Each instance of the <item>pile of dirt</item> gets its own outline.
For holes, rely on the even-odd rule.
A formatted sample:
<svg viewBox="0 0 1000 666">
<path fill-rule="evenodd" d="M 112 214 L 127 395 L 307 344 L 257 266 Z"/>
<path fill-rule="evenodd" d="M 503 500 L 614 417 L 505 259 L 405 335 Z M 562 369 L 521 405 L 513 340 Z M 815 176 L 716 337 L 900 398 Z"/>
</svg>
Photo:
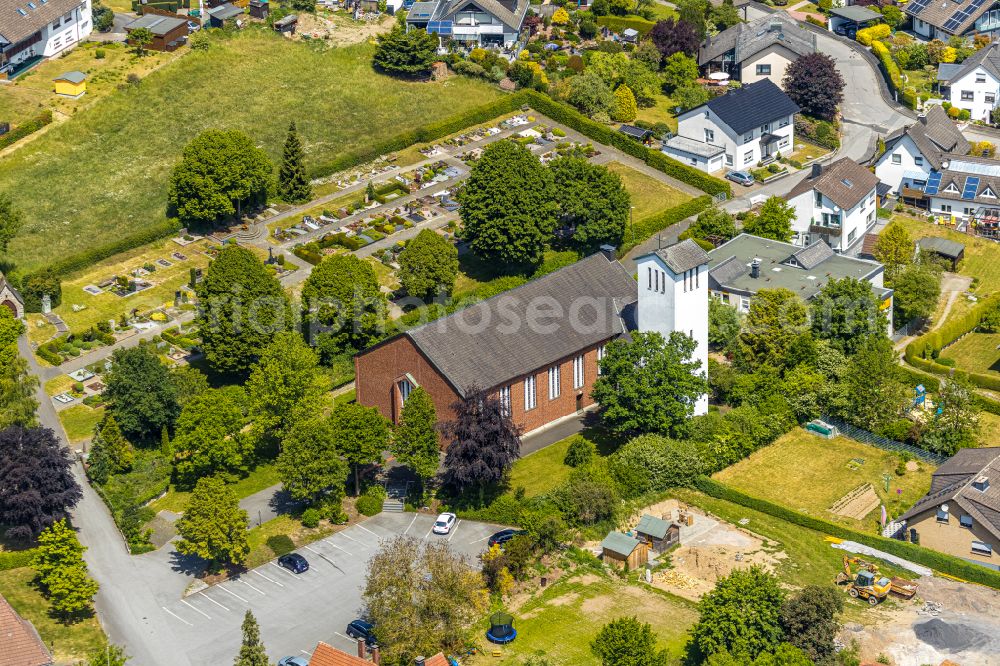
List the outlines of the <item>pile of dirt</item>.
<svg viewBox="0 0 1000 666">
<path fill-rule="evenodd" d="M 952 653 L 964 652 L 968 650 L 978 650 L 986 646 L 992 640 L 989 636 L 968 625 L 955 623 L 949 623 L 939 618 L 934 618 L 925 622 L 914 625 L 914 633 L 918 639 L 943 652 Z"/>
</svg>

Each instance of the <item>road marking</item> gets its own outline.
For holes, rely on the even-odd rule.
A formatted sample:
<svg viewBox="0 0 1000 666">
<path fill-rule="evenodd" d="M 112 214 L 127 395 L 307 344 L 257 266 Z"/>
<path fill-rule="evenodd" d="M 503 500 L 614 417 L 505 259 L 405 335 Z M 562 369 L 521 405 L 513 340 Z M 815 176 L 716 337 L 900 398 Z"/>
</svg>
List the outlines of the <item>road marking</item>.
<svg viewBox="0 0 1000 666">
<path fill-rule="evenodd" d="M 376 533 L 366 528 L 362 525 L 360 524 L 356 524 L 355 527 L 356 527 L 370 533 L 371 534 L 377 538 L 381 539 L 382 537 Z"/>
<path fill-rule="evenodd" d="M 188 626 L 195 626 L 188 622 L 165 607 L 160 607 L 167 613 L 183 623 Z"/>
<path fill-rule="evenodd" d="M 246 581 L 241 578 L 239 581 L 246 585 L 260 594 L 266 597 L 266 593 L 265 593 L 261 590 L 255 587 Z"/>
<path fill-rule="evenodd" d="M 185 600 L 181 599 L 181 602 L 193 610 L 210 620 L 213 618 L 206 613 L 205 613 Z"/>
<path fill-rule="evenodd" d="M 461 519 L 459 519 L 456 523 L 454 527 L 448 537 L 447 542 L 451 542 L 452 538 L 457 531 L 458 528 L 461 523 Z"/>
<path fill-rule="evenodd" d="M 216 588 L 226 592 L 236 598 L 245 603 L 249 603 L 247 600 L 224 587 L 220 583 Z"/>
<path fill-rule="evenodd" d="M 230 610 L 229 609 L 205 594 L 204 592 L 199 592 L 202 596 L 211 602 L 222 608 L 228 612 Z"/>
<path fill-rule="evenodd" d="M 478 539 L 474 541 L 469 542 L 469 545 L 475 544 L 484 541 L 488 540 L 492 535 L 488 536 L 486 536 L 480 539 Z"/>
<path fill-rule="evenodd" d="M 351 556 L 353 555 L 350 552 L 343 548 L 337 545 L 332 543 L 333 542 L 326 541 L 327 544 L 337 549 L 342 551 L 348 555 Z"/>
<path fill-rule="evenodd" d="M 433 530 L 433 523 L 431 527 L 422 539 L 426 540 L 430 536 Z"/>
<path fill-rule="evenodd" d="M 305 650 L 301 650 L 300 648 L 300 652 L 305 655 L 310 656 L 311 656 L 311 653 Z"/>
<path fill-rule="evenodd" d="M 416 520 L 417 516 L 417 514 L 416 513 L 411 521 L 411 522 L 403 533 L 404 537 L 406 535 Z"/>
<path fill-rule="evenodd" d="M 270 582 L 279 586 L 280 588 L 285 586 L 281 583 L 268 577 L 261 573 L 256 570 L 253 570 L 253 573 L 261 577 Z"/>
<path fill-rule="evenodd" d="M 335 631 L 333 633 L 336 635 L 349 641 L 355 640 L 345 635 Z"/>
<path fill-rule="evenodd" d="M 298 580 L 297 576 L 283 567 L 278 565 L 271 561 L 270 564 L 286 574 L 292 577 L 293 579 Z"/>
<path fill-rule="evenodd" d="M 352 541 L 359 544 L 363 547 L 370 548 L 366 543 L 354 538 L 350 536 L 344 532 L 340 532 L 336 533 L 347 538 Z"/>
</svg>

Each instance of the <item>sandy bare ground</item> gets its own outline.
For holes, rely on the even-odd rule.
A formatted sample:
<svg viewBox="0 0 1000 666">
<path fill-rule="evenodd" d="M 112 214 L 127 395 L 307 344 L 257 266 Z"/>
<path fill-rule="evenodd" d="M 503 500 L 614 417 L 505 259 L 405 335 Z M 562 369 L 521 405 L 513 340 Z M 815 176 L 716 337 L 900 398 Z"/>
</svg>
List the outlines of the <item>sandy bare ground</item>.
<svg viewBox="0 0 1000 666">
<path fill-rule="evenodd" d="M 303 34 L 313 39 L 323 39 L 333 46 L 346 46 L 364 42 L 391 29 L 394 24 L 394 19 L 390 16 L 382 16 L 380 20 L 357 22 L 345 17 L 329 15 L 325 16 L 304 13 L 299 15 L 299 22 L 295 39 L 301 39 Z"/>
</svg>

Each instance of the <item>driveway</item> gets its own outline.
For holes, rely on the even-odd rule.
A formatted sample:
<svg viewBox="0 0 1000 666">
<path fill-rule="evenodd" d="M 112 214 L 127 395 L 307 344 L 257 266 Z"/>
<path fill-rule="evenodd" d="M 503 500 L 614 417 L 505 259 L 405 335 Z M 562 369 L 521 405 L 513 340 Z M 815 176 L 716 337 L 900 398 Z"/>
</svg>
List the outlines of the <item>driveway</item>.
<svg viewBox="0 0 1000 666">
<path fill-rule="evenodd" d="M 170 631 L 176 640 L 175 647 L 191 664 L 230 664 L 238 651 L 241 639 L 240 627 L 245 611 L 251 609 L 259 622 L 263 639 L 272 660 L 291 655 L 310 655 L 318 641 L 324 641 L 351 654 L 355 653 L 356 643 L 343 633 L 348 623 L 358 617 L 362 607 L 361 594 L 367 564 L 383 540 L 402 534 L 422 540 L 446 542 L 456 552 L 467 556 L 474 565 L 488 538 L 499 526 L 460 520 L 449 536 L 431 534 L 434 516 L 410 513 L 383 513 L 297 550 L 310 562 L 310 570 L 297 576 L 271 562 L 232 580 L 206 588 L 162 606 Z M 183 562 L 175 560 L 175 568 L 183 568 Z M 176 663 L 170 658 L 159 663 Z"/>
</svg>

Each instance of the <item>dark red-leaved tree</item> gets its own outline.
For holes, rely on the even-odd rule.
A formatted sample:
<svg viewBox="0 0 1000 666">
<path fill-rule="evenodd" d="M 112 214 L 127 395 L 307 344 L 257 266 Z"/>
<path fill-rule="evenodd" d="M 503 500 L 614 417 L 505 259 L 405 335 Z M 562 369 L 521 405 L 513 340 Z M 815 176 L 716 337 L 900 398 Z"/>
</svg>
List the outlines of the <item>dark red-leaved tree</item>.
<svg viewBox="0 0 1000 666">
<path fill-rule="evenodd" d="M 833 59 L 828 55 L 819 52 L 800 56 L 788 67 L 782 84 L 787 94 L 802 110 L 804 114 L 825 120 L 832 120 L 843 97 L 844 80 L 839 72 Z"/>
<path fill-rule="evenodd" d="M 12 426 L 0 432 L 0 524 L 8 526 L 6 537 L 17 540 L 27 540 L 34 537 L 57 520 L 67 517 L 67 512 L 82 498 L 82 492 L 71 472 L 72 460 L 67 449 L 60 444 L 52 430 L 45 428 L 27 428 Z"/>
<path fill-rule="evenodd" d="M 662 54 L 666 58 L 678 52 L 694 57 L 698 51 L 700 40 L 696 29 L 688 23 L 682 20 L 675 21 L 672 17 L 665 20 L 659 20 L 647 34 Z"/>
<path fill-rule="evenodd" d="M 445 484 L 461 492 L 474 488 L 482 490 L 491 485 L 501 483 L 520 453 L 520 429 L 515 425 L 497 397 L 476 389 L 470 389 L 469 397 L 454 404 L 456 419 L 445 426 L 446 435 L 450 442 L 447 449 L 443 479 Z"/>
</svg>

